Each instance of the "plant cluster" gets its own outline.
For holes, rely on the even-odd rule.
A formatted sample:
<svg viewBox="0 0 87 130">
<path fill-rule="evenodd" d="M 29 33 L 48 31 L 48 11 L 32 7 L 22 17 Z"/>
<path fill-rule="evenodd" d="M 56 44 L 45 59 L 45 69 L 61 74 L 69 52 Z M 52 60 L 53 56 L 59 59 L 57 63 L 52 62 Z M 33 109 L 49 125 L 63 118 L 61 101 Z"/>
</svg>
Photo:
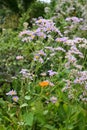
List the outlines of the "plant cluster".
<svg viewBox="0 0 87 130">
<path fill-rule="evenodd" d="M 23 25 L 23 30 L 14 32 L 11 29 L 7 30 L 3 30 L 1 37 L 0 48 L 0 82 L 0 129 L 3 130 L 64 130 L 86 130 L 87 128 L 87 67 L 87 58 L 86 54 L 87 50 L 87 39 L 85 34 L 84 29 L 79 31 L 80 27 L 82 27 L 85 20 L 83 15 L 78 16 L 74 14 L 73 16 L 67 13 L 66 6 L 70 6 L 69 2 L 64 1 L 60 2 L 60 6 L 62 3 L 61 10 L 67 16 L 63 17 L 64 22 L 59 24 L 60 17 L 55 17 L 46 18 L 52 14 L 47 14 L 45 18 L 41 17 L 32 19 L 32 25 L 31 29 L 26 21 Z M 80 12 L 78 8 L 75 8 L 76 12 Z M 75 6 L 78 6 L 79 2 L 77 1 Z M 47 7 L 44 11 L 50 11 Z"/>
</svg>

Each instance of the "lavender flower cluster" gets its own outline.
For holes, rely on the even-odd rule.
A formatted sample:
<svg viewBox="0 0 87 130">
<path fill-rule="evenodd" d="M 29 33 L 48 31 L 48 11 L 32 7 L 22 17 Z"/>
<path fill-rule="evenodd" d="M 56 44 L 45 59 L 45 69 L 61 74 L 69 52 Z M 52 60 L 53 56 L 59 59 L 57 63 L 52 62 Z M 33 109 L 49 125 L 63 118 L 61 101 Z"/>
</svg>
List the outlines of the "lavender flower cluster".
<svg viewBox="0 0 87 130">
<path fill-rule="evenodd" d="M 24 42 L 28 42 L 33 40 L 38 37 L 44 39 L 47 37 L 50 37 L 50 33 L 54 32 L 58 34 L 59 36 L 63 36 L 62 35 L 58 28 L 56 28 L 56 27 L 52 20 L 49 20 L 41 18 L 39 20 L 38 18 L 35 22 L 35 26 L 37 26 L 37 29 L 33 30 L 34 31 L 29 30 L 25 30 L 21 32 L 20 31 L 19 37 L 22 38 L 23 43 Z"/>
<path fill-rule="evenodd" d="M 33 52 L 33 59 L 34 63 L 40 62 L 42 65 L 46 60 L 46 62 L 53 61 L 49 59 L 56 58 L 60 58 L 59 53 L 64 60 L 65 60 L 63 65 L 64 67 L 64 69 L 69 70 L 69 75 L 68 79 L 65 79 L 65 85 L 62 89 L 62 92 L 67 92 L 68 90 L 68 98 L 71 99 L 75 99 L 74 94 L 78 92 L 77 91 L 73 86 L 77 85 L 78 87 L 78 84 L 81 85 L 83 93 L 83 94 L 79 96 L 79 99 L 83 100 L 81 101 L 86 101 L 87 91 L 87 71 L 84 71 L 81 62 L 85 58 L 84 53 L 80 50 L 84 49 L 84 51 L 87 47 L 87 39 L 79 37 L 79 33 L 78 33 L 74 35 L 72 32 L 73 31 L 74 33 L 75 29 L 79 30 L 82 25 L 84 21 L 85 20 L 81 17 L 80 19 L 78 16 L 71 16 L 71 15 L 69 11 L 71 9 L 72 13 L 75 9 L 73 5 L 77 2 L 68 1 L 70 4 L 70 8 L 67 8 L 66 13 L 67 11 L 70 15 L 66 15 L 65 12 L 60 11 L 62 16 L 63 14 L 65 17 L 65 19 L 64 19 L 67 24 L 66 25 L 64 28 L 64 33 L 62 34 L 53 21 L 55 21 L 56 17 L 51 19 L 52 20 L 40 18 L 38 19 L 34 19 L 35 22 L 33 27 L 34 27 L 32 31 L 27 29 L 28 30 L 21 31 L 19 35 L 23 42 L 30 42 L 34 40 L 36 40 L 35 42 L 39 39 L 44 45 L 43 50 L 41 47 L 40 50 L 35 50 L 37 51 Z M 58 72 L 54 71 L 56 69 L 53 69 L 54 66 L 51 67 L 53 68 L 42 72 L 41 75 L 42 76 L 46 77 L 48 72 L 50 77 L 51 77 L 58 74 Z M 29 71 L 23 70 L 24 71 L 20 72 L 25 77 L 32 75 L 27 72 Z M 53 96 L 53 97 L 50 98 L 50 102 L 55 103 L 56 103 L 57 99 L 57 98 Z M 44 43 L 43 39 L 47 39 L 45 38 L 49 38 L 51 42 L 47 41 L 49 43 Z M 66 0 L 64 2 L 62 1 L 60 5 L 59 3 L 60 8 L 66 1 Z M 54 38 L 52 33 L 57 33 L 56 38 Z M 55 64 L 55 59 L 53 59 L 54 64 Z M 58 11 L 58 8 L 56 8 L 56 11 Z M 53 62 L 52 64 L 49 66 L 53 65 Z M 70 31 L 71 33 L 69 36 Z M 55 84 L 52 85 L 55 86 Z M 61 54 L 62 51 L 62 56 Z M 69 33 L 67 33 L 68 31 Z M 59 19 L 59 16 L 58 17 Z M 70 17 L 67 17 L 68 16 Z"/>
</svg>

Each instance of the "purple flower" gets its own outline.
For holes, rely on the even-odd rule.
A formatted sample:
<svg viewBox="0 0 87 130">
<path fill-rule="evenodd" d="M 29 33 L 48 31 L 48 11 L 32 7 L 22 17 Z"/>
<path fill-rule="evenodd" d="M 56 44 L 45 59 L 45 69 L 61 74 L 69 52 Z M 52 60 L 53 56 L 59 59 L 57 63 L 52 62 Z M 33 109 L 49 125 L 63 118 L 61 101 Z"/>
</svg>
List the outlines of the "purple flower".
<svg viewBox="0 0 87 130">
<path fill-rule="evenodd" d="M 51 50 L 52 51 L 54 51 L 54 48 L 50 46 L 48 46 L 44 48 Z"/>
<path fill-rule="evenodd" d="M 44 38 L 46 38 L 46 34 L 42 32 L 38 32 L 36 35 L 39 37 Z"/>
<path fill-rule="evenodd" d="M 22 74 L 23 78 L 28 78 L 32 80 L 33 80 L 33 76 L 32 73 L 28 73 L 30 72 L 26 69 L 23 69 L 19 72 Z"/>
<path fill-rule="evenodd" d="M 39 53 L 39 55 L 46 56 L 46 52 L 45 54 L 43 50 L 41 50 L 37 53 Z"/>
<path fill-rule="evenodd" d="M 71 20 L 74 22 L 80 23 L 78 22 L 83 21 L 83 19 L 81 18 L 76 17 L 72 17 Z"/>
<path fill-rule="evenodd" d="M 51 32 L 55 32 L 59 34 L 59 36 L 63 37 L 62 36 L 62 35 L 60 31 L 55 25 L 55 23 L 51 20 L 49 20 L 41 18 L 40 19 L 35 21 L 35 25 L 34 26 L 36 25 L 37 27 L 38 28 L 32 31 L 30 30 L 25 30 L 21 32 L 20 31 L 19 37 L 22 38 L 23 43 L 24 42 L 29 42 L 36 38 L 36 36 L 41 37 L 39 38 L 44 38 L 48 37 L 48 36 Z"/>
<path fill-rule="evenodd" d="M 66 42 L 68 39 L 68 37 L 63 37 L 61 38 L 56 38 L 56 41 L 59 42 Z"/>
<path fill-rule="evenodd" d="M 19 98 L 17 97 L 19 96 L 13 96 L 12 99 L 14 102 L 17 102 Z"/>
<path fill-rule="evenodd" d="M 8 95 L 12 96 L 17 94 L 15 90 L 12 90 L 7 93 L 5 94 Z"/>
<path fill-rule="evenodd" d="M 50 99 L 50 100 L 52 103 L 56 103 L 57 101 L 57 97 L 52 96 Z"/>
<path fill-rule="evenodd" d="M 71 19 L 72 18 L 68 17 L 64 20 L 69 21 L 71 21 Z"/>
<path fill-rule="evenodd" d="M 48 72 L 50 76 L 52 76 L 58 73 L 52 70 L 49 70 Z"/>
<path fill-rule="evenodd" d="M 23 30 L 25 31 L 20 32 L 19 37 L 22 37 L 24 35 L 28 35 L 32 32 L 28 30 Z"/>
<path fill-rule="evenodd" d="M 25 74 L 29 71 L 27 69 L 23 69 L 19 72 L 22 74 Z"/>
<path fill-rule="evenodd" d="M 57 51 L 61 51 L 66 52 L 62 47 L 53 48 Z"/>
<path fill-rule="evenodd" d="M 74 23 L 78 23 L 84 20 L 82 18 L 74 17 L 68 17 L 64 20 L 69 21 L 73 21 Z"/>
<path fill-rule="evenodd" d="M 39 53 L 38 55 L 37 53 L 34 57 L 34 61 L 37 61 L 40 57 Z"/>
<path fill-rule="evenodd" d="M 38 25 L 38 26 L 42 31 L 43 32 L 44 32 L 48 34 L 53 31 L 56 32 L 61 36 L 62 36 L 61 32 L 58 30 L 59 29 L 55 27 L 55 22 L 54 24 L 52 20 L 49 20 L 41 18 L 42 19 L 40 19 L 36 21 L 36 25 Z M 40 32 L 41 32 L 41 31 L 40 30 Z"/>
</svg>

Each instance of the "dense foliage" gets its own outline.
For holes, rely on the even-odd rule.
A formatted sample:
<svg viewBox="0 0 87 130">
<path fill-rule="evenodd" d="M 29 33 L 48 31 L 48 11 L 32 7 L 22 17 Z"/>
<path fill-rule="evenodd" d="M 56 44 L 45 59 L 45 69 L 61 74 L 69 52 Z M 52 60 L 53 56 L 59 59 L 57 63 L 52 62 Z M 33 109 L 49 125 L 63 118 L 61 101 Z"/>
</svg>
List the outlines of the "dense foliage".
<svg viewBox="0 0 87 130">
<path fill-rule="evenodd" d="M 86 6 L 86 0 L 81 1 L 79 0 L 74 1 L 68 0 L 52 0 L 50 4 L 36 3 L 32 4 L 31 8 L 22 14 L 21 18 L 19 18 L 19 24 L 17 30 L 13 30 L 13 28 L 2 28 L 2 32 L 0 35 L 0 130 L 87 130 L 87 54 L 87 38 L 86 34 L 87 28 Z M 36 14 L 35 13 L 38 7 L 41 11 Z"/>
<path fill-rule="evenodd" d="M 35 0 L 12 0 L 14 1 L 10 0 L 0 0 L 0 28 L 7 28 L 18 29 L 22 28 L 24 22 L 26 21 L 30 23 L 31 19 L 34 17 L 44 16 L 45 12 L 44 13 L 44 9 L 48 4 Z"/>
</svg>

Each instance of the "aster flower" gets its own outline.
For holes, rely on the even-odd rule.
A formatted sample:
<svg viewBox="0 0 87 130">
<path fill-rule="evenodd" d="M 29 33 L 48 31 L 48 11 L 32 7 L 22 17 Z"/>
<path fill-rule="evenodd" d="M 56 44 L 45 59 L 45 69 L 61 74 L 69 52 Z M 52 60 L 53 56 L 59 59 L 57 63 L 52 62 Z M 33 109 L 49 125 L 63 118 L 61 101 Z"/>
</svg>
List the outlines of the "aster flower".
<svg viewBox="0 0 87 130">
<path fill-rule="evenodd" d="M 37 36 L 41 38 L 46 38 L 46 34 L 42 32 L 37 32 L 39 33 L 36 33 Z"/>
<path fill-rule="evenodd" d="M 17 94 L 15 90 L 12 90 L 7 93 L 5 94 L 8 95 L 12 96 Z"/>
<path fill-rule="evenodd" d="M 68 62 L 72 63 L 76 63 L 77 61 L 77 60 L 72 54 L 68 52 L 68 54 L 67 52 L 65 58 L 69 59 L 68 60 Z"/>
<path fill-rule="evenodd" d="M 75 45 L 71 47 L 69 51 L 71 54 L 76 54 L 80 56 L 78 57 L 84 58 L 83 54 L 79 51 Z"/>
<path fill-rule="evenodd" d="M 55 33 L 60 34 L 58 35 L 62 37 L 62 35 L 60 31 L 55 25 L 55 23 L 51 20 L 49 20 L 41 18 L 38 20 L 37 19 L 35 23 L 37 27 L 37 29 L 32 31 L 30 30 L 25 30 L 21 32 L 20 31 L 19 37 L 22 38 L 23 43 L 24 42 L 29 42 L 33 40 L 36 36 L 41 38 L 45 38 L 44 39 L 49 36 L 50 33 L 53 32 L 57 32 Z"/>
<path fill-rule="evenodd" d="M 23 37 L 21 36 L 28 34 L 26 35 L 30 34 L 31 31 L 27 30 L 23 30 L 25 31 L 20 32 L 19 37 Z"/>
<path fill-rule="evenodd" d="M 80 70 L 82 69 L 82 66 L 81 65 L 77 65 L 76 63 L 75 67 Z"/>
<path fill-rule="evenodd" d="M 17 96 L 13 96 L 12 99 L 14 102 L 18 102 L 19 97 Z"/>
<path fill-rule="evenodd" d="M 42 56 L 46 56 L 46 53 L 42 50 L 41 50 L 37 53 Z"/>
<path fill-rule="evenodd" d="M 66 42 L 68 39 L 68 37 L 64 37 L 60 38 L 56 38 L 56 40 L 54 41 L 59 42 Z"/>
<path fill-rule="evenodd" d="M 53 87 L 54 85 L 54 83 L 50 82 L 49 81 L 49 85 Z"/>
<path fill-rule="evenodd" d="M 87 83 L 87 71 L 79 71 L 77 75 L 75 80 L 74 81 L 75 84 L 83 84 Z"/>
<path fill-rule="evenodd" d="M 73 21 L 74 23 L 78 23 L 84 20 L 82 18 L 74 17 L 68 17 L 64 20 L 69 21 Z"/>
<path fill-rule="evenodd" d="M 49 50 L 54 51 L 54 48 L 50 46 L 46 46 L 48 47 L 44 47 Z"/>
<path fill-rule="evenodd" d="M 21 75 L 22 73 L 24 79 L 25 78 L 30 78 L 28 79 L 33 80 L 33 74 L 29 73 L 30 72 L 26 69 L 22 69 L 20 72 Z"/>
<path fill-rule="evenodd" d="M 23 42 L 27 42 L 33 40 L 35 37 L 35 32 L 29 30 L 25 30 L 21 32 L 20 31 L 19 37 L 23 39 L 22 40 Z"/>
<path fill-rule="evenodd" d="M 72 17 L 71 19 L 74 23 L 78 23 L 84 20 L 81 18 L 76 17 Z"/>
<path fill-rule="evenodd" d="M 50 100 L 52 103 L 56 103 L 57 101 L 57 97 L 52 96 L 50 99 Z"/>
<path fill-rule="evenodd" d="M 48 70 L 49 75 L 52 76 L 56 74 L 58 73 L 52 70 Z"/>
<path fill-rule="evenodd" d="M 38 55 L 37 53 L 34 57 L 34 61 L 37 61 L 40 57 L 39 53 Z"/>
<path fill-rule="evenodd" d="M 27 69 L 23 69 L 19 72 L 22 74 L 25 74 L 29 71 Z"/>
<path fill-rule="evenodd" d="M 39 61 L 41 63 L 45 62 L 44 61 L 42 57 L 40 55 L 45 55 L 45 54 L 42 50 L 40 53 L 39 51 L 36 55 L 35 53 L 34 60 L 35 61 Z M 41 53 L 42 53 L 43 54 L 41 54 Z"/>
<path fill-rule="evenodd" d="M 61 47 L 57 47 L 53 49 L 56 51 L 60 51 L 67 52 Z"/>
<path fill-rule="evenodd" d="M 36 24 L 37 26 L 38 24 L 39 29 L 40 27 L 42 31 L 48 34 L 53 31 L 53 32 L 57 32 L 60 36 L 62 36 L 61 32 L 58 30 L 59 29 L 55 27 L 55 22 L 54 24 L 52 20 L 49 20 L 41 18 L 42 19 L 40 19 L 35 22 Z"/>
</svg>

